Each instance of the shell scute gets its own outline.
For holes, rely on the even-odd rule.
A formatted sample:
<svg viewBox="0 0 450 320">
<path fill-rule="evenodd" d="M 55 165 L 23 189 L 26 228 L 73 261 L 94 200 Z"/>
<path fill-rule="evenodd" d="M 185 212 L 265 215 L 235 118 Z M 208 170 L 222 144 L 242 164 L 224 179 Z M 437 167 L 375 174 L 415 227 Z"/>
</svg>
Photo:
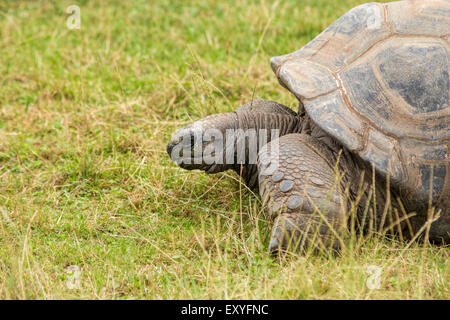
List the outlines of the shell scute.
<svg viewBox="0 0 450 320">
<path fill-rule="evenodd" d="M 446 0 L 409 0 L 390 3 L 387 5 L 388 19 L 389 24 L 392 26 L 393 32 L 401 34 L 409 34 L 435 36 L 439 37 L 448 35 L 450 23 L 450 1 Z"/>
</svg>

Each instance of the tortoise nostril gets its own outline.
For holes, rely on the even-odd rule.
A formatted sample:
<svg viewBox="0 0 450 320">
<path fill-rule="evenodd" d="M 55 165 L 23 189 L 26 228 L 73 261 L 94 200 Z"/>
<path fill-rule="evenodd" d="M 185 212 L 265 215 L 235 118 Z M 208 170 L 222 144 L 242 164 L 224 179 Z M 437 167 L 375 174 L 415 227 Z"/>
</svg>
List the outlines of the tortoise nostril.
<svg viewBox="0 0 450 320">
<path fill-rule="evenodd" d="M 172 157 L 172 152 L 175 147 L 176 146 L 184 141 L 182 136 L 177 136 L 173 138 L 168 142 L 166 149 L 168 154 Z"/>
<path fill-rule="evenodd" d="M 166 150 L 169 155 L 170 156 L 171 156 L 173 148 L 174 148 L 175 144 L 171 141 L 167 144 Z"/>
</svg>

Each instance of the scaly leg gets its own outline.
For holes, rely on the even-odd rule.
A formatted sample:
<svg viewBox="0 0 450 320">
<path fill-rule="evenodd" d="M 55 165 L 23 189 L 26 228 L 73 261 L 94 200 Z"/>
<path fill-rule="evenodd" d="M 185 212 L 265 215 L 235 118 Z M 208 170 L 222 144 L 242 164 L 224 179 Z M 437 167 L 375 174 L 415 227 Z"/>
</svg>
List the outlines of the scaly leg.
<svg viewBox="0 0 450 320">
<path fill-rule="evenodd" d="M 334 168 L 336 160 L 331 151 L 322 143 L 313 137 L 302 134 L 289 134 L 271 142 L 261 149 L 258 161 L 260 194 L 269 212 L 275 219 L 269 246 L 270 251 L 303 249 L 309 246 L 321 249 L 330 247 L 336 249 L 340 247 L 340 239 L 346 227 L 344 193 Z"/>
</svg>

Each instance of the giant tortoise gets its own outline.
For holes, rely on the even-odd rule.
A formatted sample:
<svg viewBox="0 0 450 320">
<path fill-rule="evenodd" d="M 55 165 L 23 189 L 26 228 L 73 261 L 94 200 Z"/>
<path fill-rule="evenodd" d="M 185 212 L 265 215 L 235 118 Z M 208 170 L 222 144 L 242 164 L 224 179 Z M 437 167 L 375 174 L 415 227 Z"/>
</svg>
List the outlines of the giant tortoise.
<svg viewBox="0 0 450 320">
<path fill-rule="evenodd" d="M 362 231 L 382 231 L 389 229 L 405 238 L 423 239 L 446 244 L 450 242 L 450 108 L 449 104 L 450 0 L 409 0 L 384 4 L 370 3 L 353 8 L 301 49 L 292 53 L 271 58 L 270 63 L 281 85 L 293 93 L 299 102 L 298 113 L 276 102 L 259 99 L 239 107 L 233 112 L 208 116 L 178 131 L 167 147 L 168 154 L 184 169 L 202 169 L 210 174 L 230 169 L 235 170 L 250 188 L 258 187 L 262 200 L 274 222 L 269 247 L 271 251 L 285 250 L 295 244 L 297 248 L 313 247 L 339 249 L 351 221 Z M 266 143 L 252 141 L 246 130 L 258 133 L 265 131 Z M 240 143 L 247 152 L 245 156 L 238 156 L 236 147 Z M 222 134 L 203 138 L 210 128 Z M 213 144 L 218 147 L 210 155 L 206 152 Z"/>
</svg>

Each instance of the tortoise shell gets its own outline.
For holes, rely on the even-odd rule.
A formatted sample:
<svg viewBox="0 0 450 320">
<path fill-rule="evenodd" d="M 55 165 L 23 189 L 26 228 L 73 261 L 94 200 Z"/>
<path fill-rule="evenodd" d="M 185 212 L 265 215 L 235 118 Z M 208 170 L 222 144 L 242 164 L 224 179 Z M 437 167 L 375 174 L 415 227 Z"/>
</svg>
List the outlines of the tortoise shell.
<svg viewBox="0 0 450 320">
<path fill-rule="evenodd" d="M 359 6 L 349 11 L 309 43 L 298 51 L 271 59 L 271 65 L 280 82 L 300 100 L 311 119 L 324 130 L 343 144 L 347 148 L 372 164 L 379 173 L 390 176 L 393 184 L 406 191 L 407 198 L 419 196 L 418 201 L 428 200 L 431 188 L 433 201 L 439 201 L 450 207 L 450 120 L 449 91 L 450 0 L 410 0 L 384 4 L 370 3 Z"/>
</svg>

